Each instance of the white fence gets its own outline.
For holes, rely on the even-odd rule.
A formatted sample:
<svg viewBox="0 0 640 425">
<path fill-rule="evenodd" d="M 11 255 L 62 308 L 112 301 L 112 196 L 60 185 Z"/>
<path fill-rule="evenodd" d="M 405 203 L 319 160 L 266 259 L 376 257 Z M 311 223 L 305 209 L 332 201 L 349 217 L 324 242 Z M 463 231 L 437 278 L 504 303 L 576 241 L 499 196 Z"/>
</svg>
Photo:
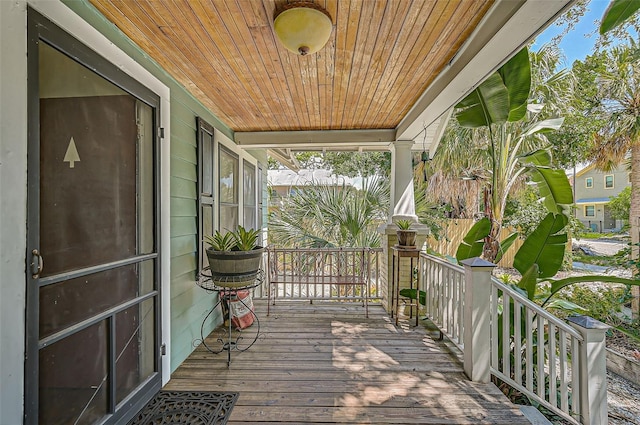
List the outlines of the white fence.
<svg viewBox="0 0 640 425">
<path fill-rule="evenodd" d="M 607 423 L 606 394 L 606 375 L 604 341 L 604 328 L 600 326 L 569 324 L 559 319 L 529 300 L 515 288 L 502 283 L 491 276 L 492 264 L 478 259 L 466 260 L 464 268 L 421 252 L 420 262 L 421 284 L 426 294 L 426 314 L 439 328 L 464 354 L 465 372 L 474 380 L 487 381 L 491 374 L 570 422 L 592 424 Z M 596 321 L 585 319 L 590 324 Z"/>
</svg>

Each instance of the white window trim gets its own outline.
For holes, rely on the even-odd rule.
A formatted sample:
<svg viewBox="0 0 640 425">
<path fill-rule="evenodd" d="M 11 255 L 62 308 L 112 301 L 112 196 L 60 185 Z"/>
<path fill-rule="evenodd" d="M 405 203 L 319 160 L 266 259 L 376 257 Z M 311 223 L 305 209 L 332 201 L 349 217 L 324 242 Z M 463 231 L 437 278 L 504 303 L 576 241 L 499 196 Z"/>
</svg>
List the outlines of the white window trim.
<svg viewBox="0 0 640 425">
<path fill-rule="evenodd" d="M 584 210 L 583 210 L 585 218 L 586 217 L 596 217 L 596 205 L 584 205 Z M 589 207 L 593 207 L 593 215 L 588 215 L 587 212 L 587 208 Z"/>
<path fill-rule="evenodd" d="M 604 189 L 607 190 L 614 189 L 615 187 L 615 176 L 612 174 L 608 174 L 610 175 L 604 175 L 603 177 L 603 181 Z M 607 183 L 607 177 L 611 177 L 612 179 L 612 185 L 611 187 L 607 187 L 606 181 Z"/>
<path fill-rule="evenodd" d="M 225 135 L 217 129 L 214 128 L 214 159 L 216 166 L 214 173 L 216 180 L 214 187 L 214 211 L 216 211 L 214 225 L 216 229 L 220 230 L 219 198 L 219 181 L 220 177 L 219 162 L 219 145 L 223 146 L 234 154 L 238 156 L 239 163 L 238 172 L 239 176 L 238 201 L 238 222 L 243 224 L 244 210 L 244 185 L 242 180 L 244 171 L 244 160 L 253 166 L 257 174 L 258 167 L 258 160 L 241 149 Z M 257 182 L 257 175 L 256 176 L 256 182 L 254 190 L 258 191 Z M 257 192 L 255 197 L 260 196 L 261 192 Z M 258 197 L 255 201 L 258 202 Z"/>
<path fill-rule="evenodd" d="M 585 180 L 585 188 L 593 188 L 593 177 L 586 177 Z M 591 185 L 588 184 L 589 179 L 591 181 Z"/>
</svg>

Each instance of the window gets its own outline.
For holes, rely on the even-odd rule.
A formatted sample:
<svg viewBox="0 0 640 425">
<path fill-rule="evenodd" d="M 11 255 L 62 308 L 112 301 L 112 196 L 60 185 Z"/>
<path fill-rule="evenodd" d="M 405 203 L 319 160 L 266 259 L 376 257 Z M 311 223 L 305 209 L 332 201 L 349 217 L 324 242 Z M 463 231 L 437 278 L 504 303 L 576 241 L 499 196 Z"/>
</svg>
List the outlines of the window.
<svg viewBox="0 0 640 425">
<path fill-rule="evenodd" d="M 214 189 L 214 148 L 213 127 L 198 117 L 197 121 L 198 141 L 198 161 L 199 177 L 198 182 L 199 192 L 198 233 L 198 243 L 199 249 L 198 262 L 198 270 L 201 270 L 207 263 L 205 259 L 206 254 L 205 249 L 204 235 L 211 235 L 214 230 L 213 187 Z"/>
<path fill-rule="evenodd" d="M 256 189 L 255 184 L 256 180 L 255 167 L 246 161 L 243 161 L 243 203 L 244 207 L 243 212 L 243 219 L 244 227 L 248 229 L 250 228 L 254 229 L 257 228 L 256 217 Z"/>
<path fill-rule="evenodd" d="M 585 184 L 586 188 L 592 188 L 593 186 L 593 177 L 587 177 L 585 180 Z"/>
<path fill-rule="evenodd" d="M 612 175 L 606 175 L 604 176 L 605 184 L 605 188 L 608 189 L 613 188 L 614 186 L 614 176 Z"/>
<path fill-rule="evenodd" d="M 220 144 L 219 153 L 219 168 L 220 172 L 219 185 L 220 211 L 220 223 L 219 228 L 222 233 L 229 231 L 234 231 L 238 225 L 238 212 L 239 208 L 238 195 L 238 183 L 239 157 Z"/>
<path fill-rule="evenodd" d="M 593 205 L 586 205 L 584 208 L 584 213 L 585 217 L 595 217 L 595 206 Z"/>
</svg>

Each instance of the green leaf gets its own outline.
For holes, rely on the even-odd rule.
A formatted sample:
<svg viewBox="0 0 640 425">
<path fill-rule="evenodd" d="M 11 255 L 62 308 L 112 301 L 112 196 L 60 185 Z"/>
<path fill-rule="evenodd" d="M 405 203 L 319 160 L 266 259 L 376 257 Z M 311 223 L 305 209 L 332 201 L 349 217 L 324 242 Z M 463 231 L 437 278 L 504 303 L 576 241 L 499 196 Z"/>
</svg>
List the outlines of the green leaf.
<svg viewBox="0 0 640 425">
<path fill-rule="evenodd" d="M 399 295 L 414 300 L 416 299 L 416 295 L 417 289 L 416 289 L 405 288 L 400 290 Z M 419 291 L 419 303 L 422 305 L 426 305 L 426 292 L 424 291 Z"/>
<path fill-rule="evenodd" d="M 509 93 L 501 77 L 497 72 L 490 76 L 464 99 L 456 105 L 456 108 L 464 108 L 456 114 L 456 118 L 462 127 L 477 128 L 477 127 L 488 126 L 494 123 L 501 123 L 507 121 L 509 110 Z"/>
<path fill-rule="evenodd" d="M 456 252 L 456 259 L 459 261 L 469 258 L 477 257 L 481 255 L 484 244 L 484 239 L 489 235 L 491 227 L 491 222 L 486 216 L 473 225 L 463 239 Z"/>
<path fill-rule="evenodd" d="M 500 242 L 500 245 L 498 253 L 494 261 L 497 264 L 512 245 L 518 237 L 518 233 L 513 233 L 504 240 Z"/>
<path fill-rule="evenodd" d="M 605 12 L 599 30 L 601 35 L 620 25 L 630 18 L 640 7 L 640 1 L 636 0 L 613 0 Z"/>
<path fill-rule="evenodd" d="M 567 286 L 578 283 L 594 282 L 613 283 L 617 283 L 636 286 L 640 286 L 640 280 L 621 278 L 612 276 L 596 275 L 588 275 L 586 276 L 581 276 L 571 277 L 555 280 L 549 280 L 552 283 L 551 288 L 550 297 L 557 293 L 560 290 Z"/>
<path fill-rule="evenodd" d="M 567 217 L 561 214 L 548 213 L 538 226 L 527 238 L 516 254 L 514 260 L 514 267 L 524 276 L 535 263 L 538 267 L 538 278 L 549 278 L 555 275 L 560 268 L 564 257 L 565 246 L 567 241 L 567 234 L 563 231 L 568 221 Z"/>
<path fill-rule="evenodd" d="M 517 286 L 522 289 L 526 291 L 527 296 L 530 300 L 534 299 L 537 287 L 538 279 L 537 279 L 539 272 L 538 265 L 534 263 L 522 276 Z"/>
<path fill-rule="evenodd" d="M 588 310 L 581 306 L 569 301 L 560 299 L 554 299 L 546 305 L 546 309 L 553 308 L 562 310 L 566 312 L 578 314 L 585 314 Z"/>
<path fill-rule="evenodd" d="M 456 105 L 461 111 L 457 112 L 456 118 L 462 127 L 474 128 L 503 123 L 507 121 L 518 121 L 526 115 L 528 98 L 531 85 L 531 73 L 528 49 L 524 48 L 520 51 L 497 71 L 491 75 L 463 100 Z"/>
<path fill-rule="evenodd" d="M 551 165 L 551 156 L 548 150 L 544 149 L 540 149 L 535 151 L 529 152 L 518 157 L 518 161 L 525 166 L 542 166 L 546 167 Z"/>
<path fill-rule="evenodd" d="M 563 170 L 538 167 L 533 167 L 529 169 L 529 174 L 532 180 L 537 186 L 540 197 L 543 201 L 546 208 L 551 212 L 558 214 L 564 214 L 566 209 L 573 203 L 573 193 L 568 178 Z"/>
<path fill-rule="evenodd" d="M 531 84 L 531 72 L 528 49 L 526 47 L 521 50 L 498 70 L 509 94 L 509 108 L 508 121 L 512 122 L 521 120 L 525 115 L 527 110 L 527 102 L 529 95 Z"/>
<path fill-rule="evenodd" d="M 559 118 L 554 118 L 545 120 L 535 123 L 525 130 L 523 137 L 524 137 L 539 133 L 544 133 L 560 129 L 564 121 L 564 117 Z"/>
</svg>

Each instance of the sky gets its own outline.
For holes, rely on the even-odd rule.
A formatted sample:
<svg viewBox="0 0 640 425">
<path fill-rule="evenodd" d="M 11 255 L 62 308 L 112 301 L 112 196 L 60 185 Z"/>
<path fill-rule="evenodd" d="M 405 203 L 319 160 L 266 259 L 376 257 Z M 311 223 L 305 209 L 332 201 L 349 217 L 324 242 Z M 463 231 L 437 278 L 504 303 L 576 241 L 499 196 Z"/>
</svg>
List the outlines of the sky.
<svg viewBox="0 0 640 425">
<path fill-rule="evenodd" d="M 593 48 L 597 38 L 597 27 L 595 21 L 599 21 L 602 17 L 609 3 L 609 0 L 592 0 L 588 6 L 588 10 L 571 32 L 564 37 L 560 45 L 566 57 L 565 62 L 566 67 L 571 67 L 574 61 L 584 59 L 587 55 L 592 53 Z M 562 32 L 563 28 L 553 24 L 537 37 L 533 49 L 538 50 L 542 45 L 548 42 L 555 36 Z"/>
</svg>

